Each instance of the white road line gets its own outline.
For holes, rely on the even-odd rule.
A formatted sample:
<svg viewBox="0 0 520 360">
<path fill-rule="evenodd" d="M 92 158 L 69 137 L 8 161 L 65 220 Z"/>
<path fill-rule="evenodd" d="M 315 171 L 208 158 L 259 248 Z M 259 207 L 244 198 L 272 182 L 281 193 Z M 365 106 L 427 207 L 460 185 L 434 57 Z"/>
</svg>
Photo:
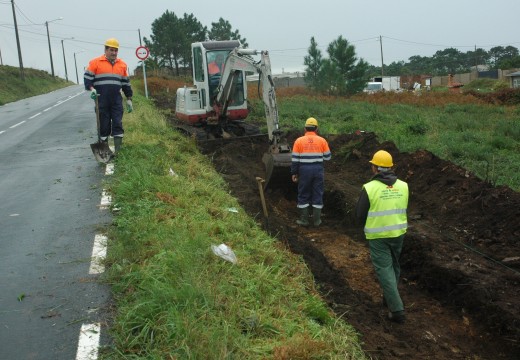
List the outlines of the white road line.
<svg viewBox="0 0 520 360">
<path fill-rule="evenodd" d="M 16 127 L 26 122 L 25 120 L 21 122 L 16 124 L 9 127 L 11 129 Z"/>
<path fill-rule="evenodd" d="M 111 196 L 108 192 L 107 190 L 103 190 L 100 204 L 100 208 L 104 209 L 108 208 L 111 204 Z"/>
<path fill-rule="evenodd" d="M 45 112 L 52 109 L 52 108 L 62 104 L 63 103 L 76 97 L 83 94 L 83 92 L 80 92 L 75 95 L 71 96 L 70 95 L 67 99 L 58 101 L 55 105 L 44 110 L 42 111 Z M 37 113 L 28 118 L 30 120 L 42 114 L 42 112 L 38 112 L 40 113 Z M 10 127 L 10 129 L 14 128 L 24 123 L 26 121 L 23 121 Z M 0 135 L 1 134 L 7 131 L 4 130 L 2 131 L 0 131 Z"/>
<path fill-rule="evenodd" d="M 107 248 L 107 242 L 108 238 L 104 235 L 96 234 L 94 239 L 94 243 L 92 252 L 91 261 L 89 272 L 89 274 L 99 274 L 103 273 L 105 269 L 103 262 L 106 256 Z"/>
<path fill-rule="evenodd" d="M 94 324 L 83 324 L 81 328 L 79 339 L 77 352 L 76 356 L 76 360 L 95 360 L 98 358 L 98 354 L 100 335 L 100 323 Z"/>
<path fill-rule="evenodd" d="M 113 175 L 114 171 L 114 164 L 112 163 L 108 163 L 106 166 L 105 175 Z"/>
</svg>

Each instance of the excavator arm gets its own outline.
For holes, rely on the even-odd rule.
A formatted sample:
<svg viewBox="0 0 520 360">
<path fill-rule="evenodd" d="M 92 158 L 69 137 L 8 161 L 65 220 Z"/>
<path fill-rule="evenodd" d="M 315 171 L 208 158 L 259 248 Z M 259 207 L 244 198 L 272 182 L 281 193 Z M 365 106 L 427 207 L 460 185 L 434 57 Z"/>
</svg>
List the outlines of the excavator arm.
<svg viewBox="0 0 520 360">
<path fill-rule="evenodd" d="M 251 49 L 245 49 L 235 48 L 229 54 L 225 62 L 223 72 L 216 93 L 214 107 L 217 116 L 224 117 L 232 97 L 232 92 L 237 81 L 242 71 L 253 73 L 258 73 L 260 83 L 262 87 L 262 99 L 264 104 L 266 117 L 269 141 L 271 145 L 278 146 L 282 141 L 282 133 L 280 129 L 275 89 L 271 71 L 271 66 L 269 56 L 267 51 L 259 51 Z M 250 56 L 259 54 L 261 56 L 260 61 L 256 62 Z"/>
<path fill-rule="evenodd" d="M 231 94 L 239 77 L 242 72 L 258 73 L 260 85 L 262 86 L 262 98 L 264 105 L 266 117 L 269 142 L 269 151 L 263 155 L 263 161 L 266 166 L 267 177 L 265 185 L 266 188 L 274 178 L 280 178 L 281 183 L 290 178 L 289 170 L 291 163 L 291 149 L 287 143 L 280 128 L 276 96 L 274 82 L 272 77 L 270 59 L 267 51 L 260 51 L 249 49 L 234 48 L 229 54 L 225 61 L 224 68 L 215 97 L 214 110 L 219 118 L 225 117 L 226 112 L 232 97 Z M 256 63 L 251 56 L 260 54 L 260 60 Z"/>
</svg>

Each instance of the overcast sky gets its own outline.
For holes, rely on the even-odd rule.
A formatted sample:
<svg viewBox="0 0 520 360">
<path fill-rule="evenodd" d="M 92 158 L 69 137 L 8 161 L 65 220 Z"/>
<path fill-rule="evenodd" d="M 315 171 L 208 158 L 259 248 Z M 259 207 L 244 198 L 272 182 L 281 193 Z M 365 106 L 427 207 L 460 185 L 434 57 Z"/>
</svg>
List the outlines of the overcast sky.
<svg viewBox="0 0 520 360">
<path fill-rule="evenodd" d="M 514 46 L 520 49 L 520 0 L 499 0 L 484 3 L 473 0 L 323 0 L 310 2 L 285 0 L 242 1 L 238 0 L 196 1 L 191 0 L 177 1 L 154 0 L 142 1 L 128 0 L 122 1 L 91 0 L 87 1 L 63 0 L 14 0 L 19 31 L 23 65 L 52 72 L 45 22 L 49 22 L 52 58 L 56 75 L 65 78 L 64 51 L 69 80 L 76 81 L 74 53 L 81 83 L 83 69 L 90 59 L 103 54 L 103 42 L 110 37 L 116 37 L 121 43 L 119 57 L 125 60 L 132 70 L 139 64 L 135 52 L 139 44 L 139 36 L 150 38 L 151 23 L 168 10 L 181 17 L 185 14 L 193 14 L 208 30 L 221 16 L 247 40 L 250 48 L 270 51 L 273 73 L 300 71 L 304 69 L 303 58 L 307 53 L 311 37 L 315 38 L 325 58 L 327 45 L 341 35 L 355 46 L 356 54 L 371 64 L 381 66 L 381 54 L 385 64 L 408 59 L 413 55 L 432 56 L 436 51 L 452 47 L 464 52 L 478 48 L 488 50 L 495 46 Z M 2 63 L 6 65 L 19 66 L 11 0 L 0 0 L 0 47 Z M 382 36 L 382 52 L 379 40 Z"/>
</svg>

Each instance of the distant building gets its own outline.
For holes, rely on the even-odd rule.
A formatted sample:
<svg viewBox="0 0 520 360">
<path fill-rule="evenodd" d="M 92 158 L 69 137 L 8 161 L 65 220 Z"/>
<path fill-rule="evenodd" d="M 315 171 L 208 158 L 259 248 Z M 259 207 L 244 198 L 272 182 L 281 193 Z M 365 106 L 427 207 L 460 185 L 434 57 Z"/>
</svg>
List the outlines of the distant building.
<svg viewBox="0 0 520 360">
<path fill-rule="evenodd" d="M 489 70 L 489 66 L 484 64 L 480 64 L 482 65 L 471 66 L 470 69 L 471 71 L 484 72 Z"/>
<path fill-rule="evenodd" d="M 520 88 L 520 71 L 518 71 L 506 75 L 506 77 L 509 77 L 510 79 L 510 87 L 513 88 Z"/>
</svg>

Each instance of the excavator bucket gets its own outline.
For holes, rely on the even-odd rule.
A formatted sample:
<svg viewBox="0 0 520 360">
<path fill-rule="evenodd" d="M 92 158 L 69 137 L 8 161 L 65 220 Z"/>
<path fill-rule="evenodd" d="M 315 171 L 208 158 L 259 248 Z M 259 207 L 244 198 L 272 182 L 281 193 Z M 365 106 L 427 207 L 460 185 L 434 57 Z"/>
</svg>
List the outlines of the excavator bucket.
<svg viewBox="0 0 520 360">
<path fill-rule="evenodd" d="M 273 188 L 288 188 L 291 184 L 291 176 L 290 172 L 291 162 L 291 153 L 264 153 L 262 160 L 266 167 L 266 176 L 264 188 L 267 189 L 268 187 Z"/>
</svg>

